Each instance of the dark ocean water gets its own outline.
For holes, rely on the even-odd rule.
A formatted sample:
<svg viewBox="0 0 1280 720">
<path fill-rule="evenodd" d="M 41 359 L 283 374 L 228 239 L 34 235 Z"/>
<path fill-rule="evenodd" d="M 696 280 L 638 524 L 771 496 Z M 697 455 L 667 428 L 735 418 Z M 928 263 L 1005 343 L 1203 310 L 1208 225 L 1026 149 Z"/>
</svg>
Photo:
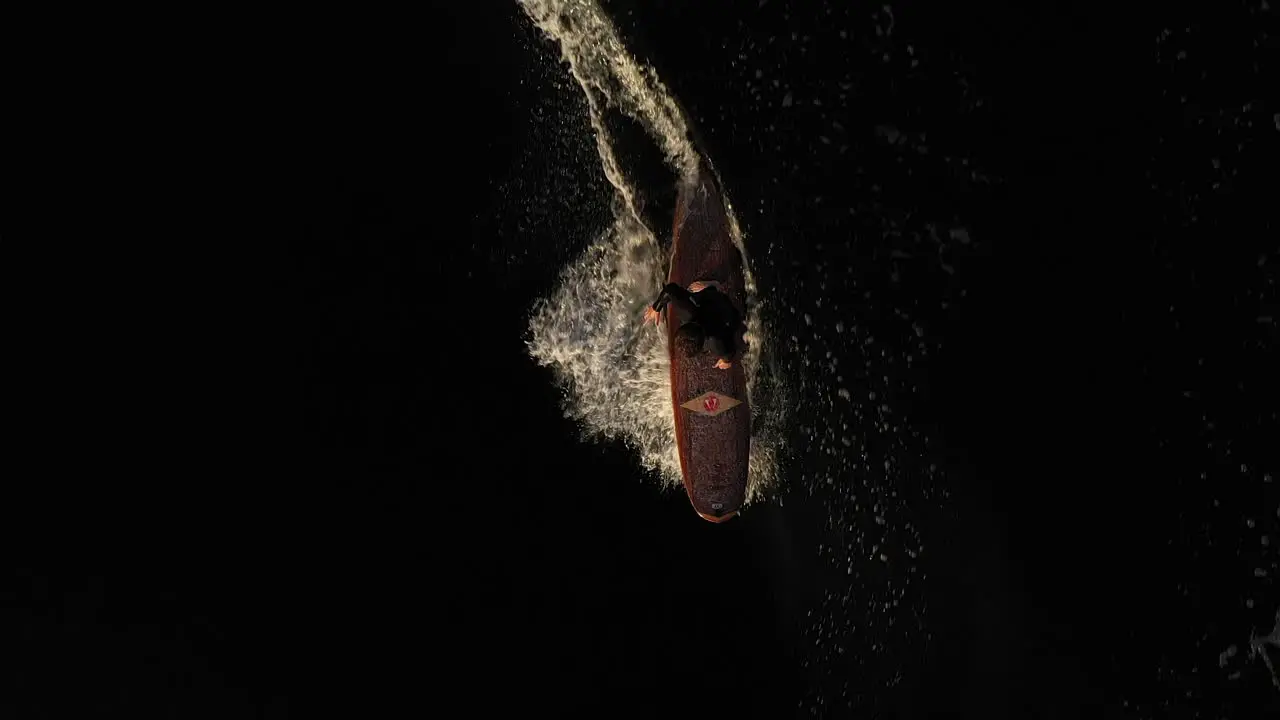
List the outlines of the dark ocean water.
<svg viewBox="0 0 1280 720">
<path fill-rule="evenodd" d="M 1067 9 L 794 8 L 767 2 L 753 10 L 613 3 L 620 31 L 683 103 L 738 210 L 782 374 L 796 384 L 783 509 L 760 511 L 751 540 L 772 548 L 768 569 L 789 636 L 799 710 L 837 716 L 852 709 L 922 713 L 973 710 L 996 715 L 1098 716 L 1231 715 L 1274 703 L 1271 676 L 1258 654 L 1246 662 L 1244 648 L 1274 625 L 1272 436 L 1275 428 L 1274 331 L 1274 231 L 1262 213 L 1265 166 L 1277 147 L 1274 114 L 1259 94 L 1275 42 L 1261 6 L 1236 8 L 1214 20 L 1155 15 L 1129 26 Z M 838 389 L 850 394 L 847 406 L 823 401 Z"/>
<path fill-rule="evenodd" d="M 514 2 L 432 10 L 424 18 L 307 18 L 255 36 L 244 66 L 226 67 L 223 112 L 237 119 L 252 150 L 226 181 L 256 177 L 287 247 L 270 306 L 257 304 L 217 350 L 235 357 L 236 370 L 185 374 L 177 385 L 200 419 L 162 421 L 173 448 L 113 451 L 144 462 L 137 481 L 88 492 L 84 510 L 20 536 L 2 617 L 21 663 L 13 717 L 62 717 L 86 701 L 107 715 L 278 717 L 344 713 L 699 715 L 725 711 L 748 717 L 1253 717 L 1277 710 L 1280 649 L 1259 641 L 1278 623 L 1277 356 L 1277 231 L 1265 190 L 1280 146 L 1280 109 L 1264 90 L 1276 79 L 1275 9 L 1255 0 L 1191 14 L 1165 8 L 1135 21 L 1045 3 L 1006 8 L 766 2 L 604 2 L 622 41 L 682 106 L 734 205 L 758 287 L 774 376 L 788 389 L 776 494 L 722 527 L 699 521 L 681 492 L 665 490 L 624 441 L 593 438 L 565 414 L 566 396 L 527 348 L 531 310 L 615 216 L 579 85 Z M 669 231 L 674 187 L 650 136 L 618 112 L 609 116 L 619 156 L 655 235 Z"/>
</svg>

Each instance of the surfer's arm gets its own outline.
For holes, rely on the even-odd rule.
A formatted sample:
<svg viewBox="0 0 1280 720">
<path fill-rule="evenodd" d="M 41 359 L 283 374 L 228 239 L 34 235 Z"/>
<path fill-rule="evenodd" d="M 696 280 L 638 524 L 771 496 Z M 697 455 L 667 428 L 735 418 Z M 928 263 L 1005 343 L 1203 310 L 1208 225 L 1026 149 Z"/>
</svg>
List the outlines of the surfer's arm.
<svg viewBox="0 0 1280 720">
<path fill-rule="evenodd" d="M 652 309 L 659 312 L 664 311 L 668 302 L 674 301 L 679 306 L 690 307 L 694 305 L 691 293 L 684 288 L 674 283 L 669 283 L 664 288 L 652 305 Z"/>
<path fill-rule="evenodd" d="M 644 311 L 643 325 L 652 322 L 656 328 L 657 327 L 662 317 L 661 313 L 651 306 L 647 306 Z"/>
<path fill-rule="evenodd" d="M 713 280 L 700 281 L 702 280 L 690 284 L 688 289 L 692 293 L 696 293 L 708 288 L 714 288 L 718 290 L 721 288 L 721 282 Z"/>
</svg>

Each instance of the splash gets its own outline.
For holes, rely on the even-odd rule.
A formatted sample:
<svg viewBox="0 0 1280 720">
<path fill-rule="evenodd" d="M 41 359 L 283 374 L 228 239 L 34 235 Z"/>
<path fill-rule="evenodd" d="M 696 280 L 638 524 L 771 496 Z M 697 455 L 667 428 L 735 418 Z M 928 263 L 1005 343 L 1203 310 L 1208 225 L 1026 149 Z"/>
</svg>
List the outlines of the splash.
<svg viewBox="0 0 1280 720">
<path fill-rule="evenodd" d="M 665 282 L 667 254 L 638 209 L 637 189 L 620 166 L 605 112 L 617 111 L 638 123 L 661 152 L 675 182 L 693 182 L 702 167 L 715 172 L 708 158 L 694 146 L 679 106 L 652 69 L 637 62 L 627 51 L 610 20 L 595 0 L 519 0 L 534 25 L 559 46 L 563 60 L 583 93 L 602 168 L 613 192 L 612 221 L 581 256 L 563 268 L 555 291 L 535 305 L 530 322 L 528 346 L 533 359 L 553 369 L 565 392 L 566 415 L 579 421 L 588 435 L 621 440 L 636 451 L 643 467 L 659 476 L 667 487 L 681 486 L 669 385 L 669 370 L 665 333 L 644 331 L 641 313 Z M 748 351 L 743 360 L 753 414 L 753 424 L 747 504 L 767 496 L 775 483 L 783 423 L 780 385 L 769 369 L 769 345 L 741 230 L 727 196 L 724 200 L 732 239 L 744 256 Z"/>
<path fill-rule="evenodd" d="M 1265 646 L 1280 648 L 1280 609 L 1277 609 L 1275 619 L 1275 623 L 1270 633 L 1264 636 L 1260 635 L 1252 637 L 1250 641 L 1250 651 L 1249 655 L 1251 659 L 1260 656 L 1271 675 L 1272 683 L 1276 688 L 1280 690 L 1280 676 L 1272 662 Z"/>
</svg>

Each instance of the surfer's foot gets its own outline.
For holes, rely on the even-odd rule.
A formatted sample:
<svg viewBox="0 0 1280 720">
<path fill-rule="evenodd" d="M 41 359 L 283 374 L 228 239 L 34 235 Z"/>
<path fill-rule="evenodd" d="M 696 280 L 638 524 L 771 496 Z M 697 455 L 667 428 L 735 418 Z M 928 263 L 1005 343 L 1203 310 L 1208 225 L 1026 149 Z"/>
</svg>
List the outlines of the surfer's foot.
<svg viewBox="0 0 1280 720">
<path fill-rule="evenodd" d="M 718 281 L 710 280 L 708 281 L 695 281 L 688 286 L 688 290 L 694 293 L 699 292 L 708 287 L 713 287 L 720 288 L 720 284 Z"/>
<path fill-rule="evenodd" d="M 722 358 L 723 359 L 719 359 L 715 365 L 716 368 L 723 370 L 729 369 L 733 365 L 731 363 Z"/>
<path fill-rule="evenodd" d="M 655 327 L 658 327 L 662 315 L 651 306 L 645 308 L 643 324 L 647 324 L 652 322 Z"/>
</svg>

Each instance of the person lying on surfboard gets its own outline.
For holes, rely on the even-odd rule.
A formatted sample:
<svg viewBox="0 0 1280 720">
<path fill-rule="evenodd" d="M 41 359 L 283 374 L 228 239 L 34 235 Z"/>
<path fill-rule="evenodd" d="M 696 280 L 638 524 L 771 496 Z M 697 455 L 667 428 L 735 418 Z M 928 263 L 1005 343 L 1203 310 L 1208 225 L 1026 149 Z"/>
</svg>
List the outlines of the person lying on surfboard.
<svg viewBox="0 0 1280 720">
<path fill-rule="evenodd" d="M 674 283 L 667 284 L 652 305 L 645 310 L 644 323 L 652 321 L 656 328 L 668 303 L 673 303 L 680 324 L 675 337 L 676 345 L 689 357 L 697 356 L 705 346 L 717 359 L 715 367 L 723 370 L 730 368 L 743 347 L 736 339 L 742 335 L 742 319 L 729 297 L 719 290 L 720 284 L 715 281 L 696 281 L 686 289 Z"/>
</svg>

